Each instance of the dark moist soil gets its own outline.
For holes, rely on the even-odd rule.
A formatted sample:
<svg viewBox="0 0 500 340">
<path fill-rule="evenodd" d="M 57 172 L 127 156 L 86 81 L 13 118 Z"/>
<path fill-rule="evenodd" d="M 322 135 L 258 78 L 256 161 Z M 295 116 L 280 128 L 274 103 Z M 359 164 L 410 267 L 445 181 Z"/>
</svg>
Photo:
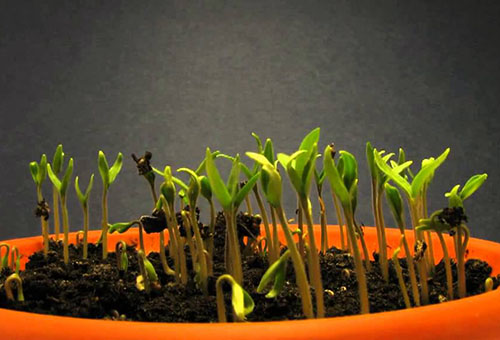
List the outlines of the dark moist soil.
<svg viewBox="0 0 500 340">
<path fill-rule="evenodd" d="M 110 252 L 107 260 L 101 260 L 102 250 L 100 245 L 89 244 L 89 259 L 82 260 L 82 249 L 70 245 L 70 264 L 66 267 L 62 260 L 62 243 L 51 242 L 49 255 L 46 260 L 41 251 L 31 255 L 25 271 L 21 271 L 25 302 L 12 302 L 6 299 L 4 288 L 0 285 L 0 307 L 37 313 L 88 318 L 161 322 L 217 322 L 217 315 L 215 293 L 215 279 L 224 272 L 224 233 L 225 223 L 223 215 L 218 215 L 215 235 L 214 276 L 209 279 L 209 295 L 204 297 L 194 282 L 189 252 L 186 246 L 190 279 L 186 287 L 175 285 L 172 277 L 163 273 L 158 253 L 152 252 L 147 256 L 157 270 L 161 283 L 161 290 L 147 293 L 136 288 L 136 278 L 139 274 L 135 245 L 127 248 L 129 268 L 125 274 L 117 270 L 115 254 Z M 268 265 L 266 258 L 252 252 L 243 251 L 244 288 L 251 294 L 255 302 L 255 309 L 248 317 L 248 321 L 263 321 L 299 319 L 303 318 L 299 294 L 295 284 L 293 265 L 288 266 L 287 280 L 283 291 L 274 299 L 267 299 L 264 294 L 256 293 L 256 288 Z M 327 317 L 358 314 L 360 309 L 353 258 L 345 252 L 333 247 L 320 257 L 326 315 Z M 375 260 L 367 276 L 371 313 L 401 309 L 405 307 L 394 267 L 391 261 L 389 284 L 383 281 L 378 264 Z M 475 295 L 483 292 L 485 279 L 490 276 L 492 269 L 487 263 L 476 259 L 468 259 L 466 263 L 467 295 Z M 440 303 L 446 295 L 446 289 L 444 265 L 441 261 L 436 267 L 435 275 L 429 281 L 430 303 Z M 240 235 L 256 234 L 260 220 L 240 213 L 238 220 Z M 400 260 L 406 282 L 409 283 L 406 260 Z M 226 309 L 230 311 L 230 290 L 226 286 Z M 11 272 L 5 268 L 0 274 L 1 284 Z M 500 276 L 493 278 L 495 289 L 499 284 Z M 456 283 L 456 267 L 453 262 L 454 279 Z M 411 288 L 407 286 L 408 291 L 411 299 Z M 227 313 L 230 321 L 232 313 Z"/>
</svg>

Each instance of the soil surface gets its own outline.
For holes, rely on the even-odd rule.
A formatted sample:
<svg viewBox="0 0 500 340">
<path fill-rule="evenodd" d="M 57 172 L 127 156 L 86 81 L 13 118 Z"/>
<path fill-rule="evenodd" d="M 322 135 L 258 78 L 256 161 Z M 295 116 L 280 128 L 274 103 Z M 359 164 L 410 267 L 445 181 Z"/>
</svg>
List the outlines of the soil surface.
<svg viewBox="0 0 500 340">
<path fill-rule="evenodd" d="M 82 261 L 82 249 L 70 245 L 70 263 L 66 266 L 63 262 L 61 242 L 51 242 L 49 256 L 45 259 L 41 251 L 31 255 L 25 269 L 20 273 L 23 283 L 25 302 L 14 302 L 7 300 L 2 282 L 12 272 L 6 268 L 0 274 L 0 307 L 37 313 L 87 318 L 160 322 L 217 322 L 215 291 L 215 281 L 218 276 L 225 273 L 224 262 L 224 245 L 225 221 L 223 215 L 218 215 L 215 234 L 214 276 L 209 278 L 209 295 L 205 297 L 195 284 L 188 247 L 185 247 L 191 278 L 186 286 L 175 285 L 171 276 L 164 275 L 158 253 L 151 253 L 147 256 L 155 268 L 161 283 L 161 289 L 148 294 L 135 286 L 139 271 L 135 247 L 129 246 L 127 250 L 129 263 L 128 271 L 124 273 L 117 270 L 115 253 L 109 253 L 108 259 L 102 260 L 102 250 L 100 245 L 89 244 L 89 258 Z M 255 302 L 255 309 L 248 317 L 248 321 L 263 321 L 297 319 L 303 318 L 301 305 L 291 263 L 287 267 L 287 280 L 283 290 L 275 299 L 267 299 L 264 294 L 257 293 L 256 289 L 263 274 L 268 267 L 268 262 L 265 256 L 253 252 L 243 251 L 244 288 L 250 293 Z M 336 248 L 332 248 L 320 256 L 326 317 L 358 314 L 360 309 L 353 258 L 347 253 Z M 375 260 L 367 274 L 371 313 L 405 308 L 394 265 L 390 262 L 390 279 L 387 284 L 382 278 L 378 264 Z M 468 259 L 466 263 L 467 296 L 483 293 L 485 279 L 490 276 L 492 269 L 487 263 L 476 259 Z M 429 280 L 430 303 L 442 303 L 446 294 L 445 271 L 442 261 L 436 267 L 435 275 Z M 255 234 L 259 220 L 247 215 L 239 214 L 238 221 L 240 235 Z M 406 261 L 400 261 L 411 300 L 411 294 Z M 226 309 L 231 312 L 229 287 L 226 287 Z M 456 284 L 456 266 L 453 262 L 454 280 Z M 494 279 L 495 289 L 499 284 L 499 276 Z M 228 312 L 228 322 L 232 313 Z"/>
</svg>

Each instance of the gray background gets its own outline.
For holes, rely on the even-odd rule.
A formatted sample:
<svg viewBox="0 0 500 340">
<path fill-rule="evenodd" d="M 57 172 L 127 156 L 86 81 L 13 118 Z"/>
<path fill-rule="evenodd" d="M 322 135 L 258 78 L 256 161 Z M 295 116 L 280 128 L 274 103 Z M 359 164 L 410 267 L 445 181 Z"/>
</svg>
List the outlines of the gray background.
<svg viewBox="0 0 500 340">
<path fill-rule="evenodd" d="M 96 184 L 91 200 L 92 226 L 99 226 L 101 185 L 96 165 L 97 151 L 102 148 L 111 159 L 121 150 L 126 156 L 125 167 L 110 191 L 110 220 L 115 221 L 132 219 L 151 210 L 150 195 L 145 181 L 138 177 L 130 154 L 151 150 L 155 166 L 195 167 L 203 157 L 206 146 L 231 154 L 255 149 L 251 131 L 273 139 L 278 151 L 290 153 L 310 129 L 319 126 L 322 130 L 320 150 L 330 142 L 357 155 L 360 165 L 360 193 L 358 219 L 368 225 L 372 223 L 369 195 L 369 179 L 364 156 L 365 141 L 394 152 L 402 145 L 413 161 L 440 154 L 448 145 L 452 151 L 447 162 L 438 171 L 430 191 L 430 209 L 442 208 L 446 203 L 443 193 L 476 173 L 488 172 L 488 182 L 469 202 L 468 211 L 473 236 L 500 241 L 498 185 L 500 126 L 498 119 L 500 82 L 499 7 L 497 2 L 368 1 L 364 2 L 338 1 L 164 1 L 150 2 L 36 1 L 30 2 L 2 1 L 0 7 L 0 157 L 3 161 L 0 170 L 0 239 L 41 234 L 39 223 L 33 216 L 36 195 L 27 164 L 45 152 L 51 157 L 57 144 L 63 143 L 67 154 L 75 158 L 75 171 L 85 186 L 91 172 L 96 172 Z M 69 201 L 71 229 L 76 230 L 83 220 L 72 186 Z M 289 217 L 293 216 L 295 198 L 289 194 L 286 203 Z M 44 196 L 51 198 L 48 184 Z M 227 160 L 217 162 L 227 169 Z"/>
</svg>

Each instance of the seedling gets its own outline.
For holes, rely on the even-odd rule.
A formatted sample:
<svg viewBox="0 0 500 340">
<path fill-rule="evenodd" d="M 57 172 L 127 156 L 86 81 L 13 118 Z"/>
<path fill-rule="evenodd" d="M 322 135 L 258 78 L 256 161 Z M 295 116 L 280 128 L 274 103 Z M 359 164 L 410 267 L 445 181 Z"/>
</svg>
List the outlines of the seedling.
<svg viewBox="0 0 500 340">
<path fill-rule="evenodd" d="M 15 246 L 12 247 L 11 256 L 10 267 L 12 271 L 13 271 L 17 274 L 19 274 L 20 267 L 20 263 L 21 255 L 18 248 Z"/>
<path fill-rule="evenodd" d="M 293 263 L 296 276 L 296 281 L 300 292 L 303 312 L 307 318 L 313 318 L 314 316 L 309 285 L 303 260 L 294 241 L 292 233 L 288 226 L 288 222 L 282 206 L 282 180 L 275 164 L 273 164 L 263 155 L 258 153 L 246 152 L 247 156 L 260 164 L 262 168 L 260 169 L 261 182 L 264 194 L 267 200 L 276 211 L 280 220 L 290 254 Z"/>
<path fill-rule="evenodd" d="M 75 179 L 75 190 L 83 210 L 84 219 L 83 242 L 83 259 L 87 259 L 88 253 L 88 239 L 89 217 L 89 211 L 88 202 L 93 185 L 94 178 L 94 174 L 92 174 L 88 185 L 84 194 L 79 187 L 79 179 L 78 175 Z"/>
<path fill-rule="evenodd" d="M 284 286 L 286 275 L 286 269 L 288 260 L 290 256 L 290 252 L 288 249 L 282 256 L 269 267 L 263 276 L 257 288 L 257 292 L 261 293 L 270 282 L 273 281 L 273 286 L 271 290 L 266 294 L 266 298 L 274 298 L 279 295 Z"/>
<path fill-rule="evenodd" d="M 52 205 L 53 209 L 54 233 L 55 233 L 56 241 L 59 240 L 60 226 L 59 203 L 59 193 L 57 188 L 53 185 L 52 187 L 53 191 L 53 201 Z M 57 177 L 62 171 L 64 160 L 64 156 L 63 147 L 60 143 L 57 147 L 53 157 L 52 164 L 53 172 Z"/>
<path fill-rule="evenodd" d="M 8 268 L 8 264 L 10 251 L 10 245 L 6 243 L 1 243 L 0 245 L 0 271 L 5 268 Z M 5 254 L 3 255 L 1 254 L 2 252 L 2 248 L 5 248 Z"/>
<path fill-rule="evenodd" d="M 243 321 L 246 319 L 246 315 L 250 314 L 253 310 L 255 305 L 253 300 L 251 297 L 231 275 L 225 274 L 219 277 L 216 282 L 216 290 L 217 310 L 219 322 L 227 322 L 226 313 L 222 283 L 225 281 L 230 284 L 232 292 L 231 299 L 234 314 L 236 321 Z"/>
<path fill-rule="evenodd" d="M 35 211 L 35 215 L 41 219 L 41 227 L 42 231 L 44 256 L 47 257 L 49 248 L 49 243 L 48 222 L 50 211 L 48 204 L 43 197 L 42 190 L 42 185 L 46 178 L 47 174 L 47 158 L 45 154 L 43 154 L 39 163 L 34 161 L 30 163 L 30 170 L 34 183 L 35 181 L 37 196 L 37 207 Z"/>
<path fill-rule="evenodd" d="M 63 245 L 64 263 L 67 264 L 69 263 L 69 225 L 67 205 L 67 191 L 71 178 L 73 171 L 73 157 L 69 161 L 68 166 L 61 181 L 53 171 L 51 165 L 47 163 L 47 170 L 49 177 L 51 181 L 58 191 L 61 202 L 62 213 L 63 227 L 64 237 L 63 241 Z"/>
<path fill-rule="evenodd" d="M 114 182 L 117 176 L 121 170 L 123 162 L 123 157 L 122 153 L 118 153 L 118 155 L 114 163 L 110 169 L 105 155 L 102 151 L 99 151 L 98 158 L 98 166 L 99 170 L 102 180 L 103 184 L 102 205 L 102 258 L 106 260 L 108 252 L 107 247 L 108 243 L 107 239 L 108 227 L 108 193 L 110 185 Z"/>
<path fill-rule="evenodd" d="M 332 152 L 333 150 L 331 146 L 326 146 L 324 153 L 324 169 L 332 190 L 339 199 L 342 205 L 347 226 L 348 236 L 353 254 L 355 264 L 361 308 L 361 314 L 369 313 L 369 306 L 367 286 L 365 273 L 365 269 L 363 265 L 357 241 L 355 224 L 354 219 L 354 209 L 356 205 L 357 187 L 357 179 L 356 170 L 357 166 L 355 162 L 354 157 L 345 151 L 341 152 L 342 156 L 347 155 L 342 158 L 342 170 L 343 176 L 341 176 L 333 158 Z M 358 234 L 361 239 L 363 234 Z"/>
<path fill-rule="evenodd" d="M 151 263 L 147 258 L 143 250 L 139 250 L 137 253 L 137 257 L 140 270 L 140 274 L 137 278 L 137 283 L 136 285 L 139 290 L 145 290 L 148 295 L 152 290 L 158 290 L 161 288 L 158 277 L 153 265 Z"/>
<path fill-rule="evenodd" d="M 158 201 L 158 197 L 156 193 L 155 184 L 155 174 L 151 165 L 150 162 L 152 158 L 152 152 L 146 151 L 144 156 L 139 158 L 134 154 L 131 155 L 133 159 L 136 163 L 139 175 L 144 177 L 146 179 L 150 186 L 151 191 L 154 204 Z"/>
<path fill-rule="evenodd" d="M 115 249 L 116 253 L 117 267 L 120 273 L 122 272 L 125 273 L 127 272 L 129 263 L 126 248 L 127 250 L 127 246 L 125 242 L 126 241 L 121 240 L 116 243 Z"/>
<path fill-rule="evenodd" d="M 6 294 L 8 300 L 14 301 L 16 300 L 19 302 L 24 302 L 24 297 L 22 284 L 22 280 L 19 275 L 20 274 L 14 273 L 13 272 L 5 281 L 4 286 Z M 12 289 L 14 284 L 17 290 L 17 299 L 14 298 L 14 295 Z"/>
</svg>

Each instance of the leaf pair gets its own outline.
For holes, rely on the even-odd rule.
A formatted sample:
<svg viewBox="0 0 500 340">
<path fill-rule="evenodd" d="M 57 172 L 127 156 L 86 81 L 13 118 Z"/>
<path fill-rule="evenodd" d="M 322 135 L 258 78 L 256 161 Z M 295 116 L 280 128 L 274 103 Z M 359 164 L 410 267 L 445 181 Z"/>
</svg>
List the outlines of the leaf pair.
<svg viewBox="0 0 500 340">
<path fill-rule="evenodd" d="M 219 201 L 224 210 L 236 210 L 241 204 L 251 189 L 252 189 L 259 177 L 259 173 L 257 173 L 250 178 L 244 186 L 240 188 L 239 181 L 239 177 L 241 168 L 241 164 L 238 155 L 234 158 L 230 174 L 226 183 L 224 183 L 215 164 L 212 154 L 209 148 L 207 148 L 205 162 L 206 171 L 212 192 Z"/>
<path fill-rule="evenodd" d="M 47 169 L 48 175 L 51 181 L 58 191 L 61 197 L 61 198 L 66 197 L 67 190 L 73 171 L 74 161 L 73 163 L 73 158 L 70 158 L 69 162 L 62 180 L 59 180 L 59 179 L 56 174 L 52 168 L 50 164 L 47 164 Z"/>
<path fill-rule="evenodd" d="M 82 206 L 86 207 L 88 204 L 88 200 L 90 196 L 90 193 L 93 187 L 94 178 L 94 174 L 92 174 L 90 178 L 89 183 L 84 194 L 82 192 L 79 185 L 79 178 L 80 177 L 76 176 L 75 181 L 75 190 L 77 194 L 77 196 Z"/>
<path fill-rule="evenodd" d="M 47 174 L 47 158 L 45 154 L 43 154 L 39 163 L 38 162 L 34 161 L 29 164 L 30 168 L 30 170 L 33 180 L 37 186 L 41 187 L 41 186 L 46 178 Z"/>
<path fill-rule="evenodd" d="M 106 191 L 114 181 L 121 170 L 123 163 L 123 156 L 121 152 L 119 152 L 115 161 L 111 168 L 109 166 L 105 155 L 103 151 L 99 151 L 98 160 L 98 165 L 99 171 Z"/>
<path fill-rule="evenodd" d="M 290 250 L 287 250 L 282 256 L 269 267 L 263 276 L 257 288 L 257 292 L 261 293 L 270 282 L 274 280 L 272 289 L 266 294 L 266 298 L 273 298 L 277 296 L 282 290 L 284 286 L 286 276 L 286 272 L 287 262 L 290 256 Z"/>
<path fill-rule="evenodd" d="M 271 163 L 268 158 L 263 155 L 259 153 L 250 152 L 246 152 L 247 156 L 262 166 L 260 173 L 262 188 L 267 200 L 273 207 L 277 207 L 281 206 L 282 186 L 282 180 L 280 174 L 276 168 L 275 164 Z"/>
<path fill-rule="evenodd" d="M 464 186 L 460 192 L 458 192 L 460 185 L 454 186 L 451 191 L 445 194 L 445 197 L 448 197 L 449 201 L 449 207 L 463 207 L 463 201 L 472 195 L 476 191 L 480 188 L 487 178 L 487 174 L 478 174 L 473 176 L 466 182 Z"/>
</svg>

